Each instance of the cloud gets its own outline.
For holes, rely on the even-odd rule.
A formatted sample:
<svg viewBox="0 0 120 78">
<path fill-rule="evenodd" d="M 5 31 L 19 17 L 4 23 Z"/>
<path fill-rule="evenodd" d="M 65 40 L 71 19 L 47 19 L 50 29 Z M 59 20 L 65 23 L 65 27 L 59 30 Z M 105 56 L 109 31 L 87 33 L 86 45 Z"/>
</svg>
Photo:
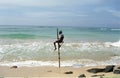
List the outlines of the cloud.
<svg viewBox="0 0 120 78">
<path fill-rule="evenodd" d="M 58 12 L 54 12 L 50 11 L 52 12 L 49 11 L 45 12 L 26 12 L 25 11 L 24 16 L 28 17 L 39 18 L 39 17 L 42 18 L 64 18 L 62 19 L 66 18 L 70 17 L 68 18 L 73 17 L 86 17 L 87 15 L 81 13 L 71 12 L 66 12 L 62 11 L 64 12 L 60 11 Z"/>
<path fill-rule="evenodd" d="M 70 16 L 72 15 L 75 16 L 88 16 L 84 14 L 79 14 L 75 13 L 79 10 L 82 10 L 84 8 L 84 4 L 86 8 L 86 5 L 97 4 L 101 3 L 104 0 L 73 0 L 75 1 L 71 0 L 0 0 L 0 11 L 3 11 L 3 9 L 6 13 L 6 11 L 10 12 L 9 11 L 13 12 L 13 13 L 17 11 L 19 12 L 28 15 L 26 14 L 33 16 L 37 16 L 35 17 L 44 15 L 49 16 L 54 16 L 52 15 L 56 16 L 60 15 L 60 16 L 64 15 L 67 16 L 71 15 Z M 40 11 L 42 12 L 35 12 L 36 10 Z M 54 12 L 57 11 L 59 12 Z M 68 12 L 71 11 L 73 12 Z M 31 13 L 28 13 L 29 12 Z"/>
<path fill-rule="evenodd" d="M 120 11 L 112 10 L 108 10 L 108 12 L 109 12 L 113 15 L 120 18 Z"/>
<path fill-rule="evenodd" d="M 111 20 L 107 23 L 113 22 L 111 21 L 114 15 L 115 18 L 113 19 L 116 19 L 116 17 L 120 17 L 120 11 L 113 8 L 117 7 L 115 6 L 116 2 L 114 3 L 114 0 L 4 0 L 0 0 L 0 25 L 1 23 L 16 24 L 39 24 L 41 25 L 45 24 L 52 25 L 62 24 L 67 25 L 81 25 L 85 24 L 90 25 L 97 24 L 95 25 L 102 23 L 106 23 L 109 18 Z M 102 21 L 102 22 L 99 21 L 103 20 Z M 110 1 L 110 3 L 108 2 Z M 113 2 L 114 4 L 112 4 Z"/>
<path fill-rule="evenodd" d="M 73 5 L 71 6 L 76 5 L 82 5 L 93 4 L 97 4 L 101 2 L 103 0 L 73 0 L 75 1 L 71 0 L 0 0 L 0 6 L 9 6 L 10 7 L 15 6 L 30 7 L 48 7 L 63 6 L 70 6 Z"/>
<path fill-rule="evenodd" d="M 13 15 L 19 15 L 23 17 L 30 17 L 28 18 L 32 17 L 37 18 L 41 17 L 46 18 L 50 17 L 48 18 L 61 17 L 59 18 L 64 17 L 62 18 L 69 17 L 87 17 L 88 15 L 84 12 L 80 11 L 84 9 L 84 5 L 83 7 L 84 4 L 86 8 L 86 5 L 90 5 L 97 4 L 101 3 L 103 0 L 73 0 L 75 1 L 71 0 L 0 0 L 0 9 L 4 14 L 5 15 L 6 13 L 3 12 L 7 12 L 7 16 L 8 15 L 11 15 L 8 13 L 11 13 Z M 17 10 L 17 14 L 16 12 Z M 4 10 L 6 11 L 3 11 Z"/>
<path fill-rule="evenodd" d="M 59 4 L 60 3 L 58 3 L 54 0 L 0 0 L 0 4 L 4 6 L 12 6 L 10 5 L 15 6 L 55 6 Z"/>
<path fill-rule="evenodd" d="M 110 7 L 102 7 L 98 8 L 95 8 L 94 11 L 96 12 L 100 12 L 105 13 L 106 12 L 116 17 L 119 17 L 120 19 L 120 11 L 118 10 L 111 9 Z"/>
</svg>

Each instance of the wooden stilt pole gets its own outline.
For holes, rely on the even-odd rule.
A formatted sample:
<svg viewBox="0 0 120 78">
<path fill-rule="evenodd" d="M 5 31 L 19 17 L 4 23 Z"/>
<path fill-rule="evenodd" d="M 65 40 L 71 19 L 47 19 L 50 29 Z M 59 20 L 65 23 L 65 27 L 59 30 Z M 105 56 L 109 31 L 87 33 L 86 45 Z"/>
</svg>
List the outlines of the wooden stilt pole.
<svg viewBox="0 0 120 78">
<path fill-rule="evenodd" d="M 58 53 L 59 65 L 59 69 L 61 67 L 60 60 L 60 48 L 58 48 Z"/>
<path fill-rule="evenodd" d="M 58 45 L 58 57 L 59 69 L 61 67 L 60 60 L 60 53 L 59 42 Z M 59 31 L 57 27 L 57 39 L 59 39 Z"/>
</svg>

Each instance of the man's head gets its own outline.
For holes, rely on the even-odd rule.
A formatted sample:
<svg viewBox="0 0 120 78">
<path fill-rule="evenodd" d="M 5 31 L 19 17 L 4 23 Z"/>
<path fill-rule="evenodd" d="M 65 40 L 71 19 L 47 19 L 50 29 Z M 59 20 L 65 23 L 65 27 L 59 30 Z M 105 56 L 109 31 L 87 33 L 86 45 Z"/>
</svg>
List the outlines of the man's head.
<svg viewBox="0 0 120 78">
<path fill-rule="evenodd" d="M 62 34 L 62 30 L 61 31 L 60 29 L 59 34 Z"/>
</svg>

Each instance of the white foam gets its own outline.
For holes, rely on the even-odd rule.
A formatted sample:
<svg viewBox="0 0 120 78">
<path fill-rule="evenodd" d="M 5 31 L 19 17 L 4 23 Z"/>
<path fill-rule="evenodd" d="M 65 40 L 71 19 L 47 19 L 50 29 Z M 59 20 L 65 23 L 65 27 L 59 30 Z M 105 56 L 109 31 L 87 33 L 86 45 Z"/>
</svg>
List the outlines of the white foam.
<svg viewBox="0 0 120 78">
<path fill-rule="evenodd" d="M 114 29 L 110 29 L 113 31 L 120 31 L 120 29 L 116 29 L 118 28 Z"/>
<path fill-rule="evenodd" d="M 0 53 L 3 53 L 13 50 L 15 51 L 16 49 L 16 51 L 21 50 L 21 52 L 26 51 L 33 52 L 34 50 L 34 52 L 38 51 L 42 49 L 46 51 L 50 50 L 48 51 L 52 50 L 53 47 L 54 49 L 53 43 L 45 42 L 26 42 L 28 43 L 23 43 L 9 44 L 5 45 L 7 44 L 3 45 L 0 45 Z M 97 49 L 95 48 L 101 49 L 111 47 L 111 46 L 116 47 L 120 47 L 120 40 L 117 42 L 87 42 L 73 43 L 65 43 L 61 46 L 65 46 L 62 48 L 66 51 L 69 50 L 69 49 L 74 51 L 78 50 L 76 51 L 80 50 L 78 51 L 82 50 L 81 51 L 87 50 L 88 51 Z M 67 50 L 65 50 L 66 48 Z"/>
<path fill-rule="evenodd" d="M 111 60 L 101 61 L 96 61 L 88 59 L 84 59 L 72 60 L 61 61 L 61 65 L 62 67 L 71 66 L 75 68 L 84 67 L 89 66 L 93 66 L 108 65 L 119 65 L 120 63 L 120 57 L 116 56 L 110 59 Z M 5 62 L 7 63 L 3 62 L 5 63 L 0 63 L 0 66 L 12 66 L 16 65 L 16 66 L 20 67 L 24 66 L 29 67 L 44 66 L 51 66 L 58 67 L 58 61 L 23 61 L 21 62 Z"/>
<path fill-rule="evenodd" d="M 43 62 L 41 61 L 24 61 L 22 62 L 15 62 L 5 63 L 1 63 L 0 65 L 3 66 L 14 66 L 15 65 L 20 67 L 23 66 L 33 67 L 34 66 L 57 66 L 56 62 L 52 61 Z"/>
<path fill-rule="evenodd" d="M 117 42 L 115 42 L 110 45 L 117 47 L 120 47 L 120 40 Z"/>
<path fill-rule="evenodd" d="M 13 65 L 20 67 L 24 66 L 29 67 L 43 66 L 51 66 L 58 67 L 58 62 L 56 61 L 44 61 L 46 62 L 42 61 L 26 61 L 22 62 L 16 62 L 4 63 L 0 63 L 0 66 L 15 66 Z M 62 67 L 68 66 L 72 66 L 74 63 L 75 62 L 67 61 L 62 61 L 61 64 Z"/>
<path fill-rule="evenodd" d="M 15 64 L 11 62 L 17 61 L 18 65 L 31 65 L 36 66 L 36 65 L 40 66 L 44 65 L 42 66 L 48 65 L 57 66 L 57 62 L 54 60 L 51 62 L 50 60 L 49 62 L 49 57 L 50 58 L 53 59 L 53 58 L 55 59 L 57 57 L 57 53 L 52 51 L 55 49 L 54 48 L 53 43 L 45 42 L 40 41 L 42 42 L 33 41 L 35 42 L 18 43 L 14 44 L 10 44 L 0 45 L 0 57 L 1 55 L 0 61 L 1 61 L 0 63 L 4 61 L 8 61 L 10 63 L 8 64 L 13 64 L 13 65 Z M 61 54 L 63 54 L 63 60 L 65 56 L 66 59 L 67 57 L 67 60 L 69 60 L 69 58 L 72 58 L 74 61 L 74 57 L 76 57 L 78 59 L 82 55 L 86 57 L 84 58 L 83 56 L 82 59 L 88 59 L 88 58 L 91 59 L 93 57 L 94 61 L 95 60 L 97 56 L 100 57 L 113 57 L 114 55 L 118 55 L 119 57 L 120 53 L 120 41 L 116 42 L 87 42 L 71 43 L 65 43 L 61 46 L 63 46 L 61 49 Z M 62 66 L 72 66 L 73 64 L 77 64 L 77 62 L 73 61 L 74 62 L 72 64 L 71 61 L 70 61 L 66 61 L 62 63 Z M 36 60 L 44 60 L 44 59 L 44 58 L 48 58 L 46 59 L 45 60 L 48 60 L 48 61 L 47 62 L 37 61 Z M 23 61 L 24 60 L 34 60 L 34 61 L 19 62 L 19 61 Z M 93 61 L 87 61 L 89 63 L 94 65 Z M 89 56 L 89 53 L 92 53 L 90 54 L 94 56 L 92 56 Z M 102 54 L 103 52 L 104 54 L 104 55 Z M 80 63 L 79 63 L 80 65 L 82 64 Z M 54 63 L 53 61 L 55 61 Z M 91 62 L 92 62 L 93 62 L 92 64 Z M 88 63 L 87 65 L 89 65 Z M 84 61 L 85 63 L 85 60 Z"/>
<path fill-rule="evenodd" d="M 4 53 L 3 49 L 0 47 L 0 53 Z"/>
</svg>

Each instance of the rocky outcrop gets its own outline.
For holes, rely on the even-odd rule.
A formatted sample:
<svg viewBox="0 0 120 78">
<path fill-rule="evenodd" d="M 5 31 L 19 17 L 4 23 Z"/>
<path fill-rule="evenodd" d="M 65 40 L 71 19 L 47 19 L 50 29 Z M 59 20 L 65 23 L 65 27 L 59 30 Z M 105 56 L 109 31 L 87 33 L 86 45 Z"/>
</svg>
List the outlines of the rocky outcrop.
<svg viewBox="0 0 120 78">
<path fill-rule="evenodd" d="M 106 66 L 106 69 L 105 67 L 104 72 L 108 73 L 109 72 L 113 72 L 115 65 L 108 65 L 110 66 Z"/>
<path fill-rule="evenodd" d="M 12 66 L 9 68 L 18 68 L 18 66 Z"/>
<path fill-rule="evenodd" d="M 64 74 L 73 74 L 73 72 L 71 71 L 67 71 L 69 72 L 65 72 Z"/>
<path fill-rule="evenodd" d="M 93 73 L 105 72 L 105 73 L 109 72 L 113 72 L 115 66 L 113 65 L 108 65 L 110 66 L 106 66 L 105 68 L 95 68 L 87 70 L 88 72 Z"/>
<path fill-rule="evenodd" d="M 78 76 L 78 78 L 86 78 L 85 74 L 80 74 L 82 75 Z"/>
<path fill-rule="evenodd" d="M 97 73 L 105 71 L 103 70 L 105 69 L 98 68 L 94 68 L 92 69 L 86 70 L 91 73 Z"/>
<path fill-rule="evenodd" d="M 120 74 L 120 65 L 118 68 L 118 66 L 114 69 L 113 73 L 116 74 Z"/>
</svg>

